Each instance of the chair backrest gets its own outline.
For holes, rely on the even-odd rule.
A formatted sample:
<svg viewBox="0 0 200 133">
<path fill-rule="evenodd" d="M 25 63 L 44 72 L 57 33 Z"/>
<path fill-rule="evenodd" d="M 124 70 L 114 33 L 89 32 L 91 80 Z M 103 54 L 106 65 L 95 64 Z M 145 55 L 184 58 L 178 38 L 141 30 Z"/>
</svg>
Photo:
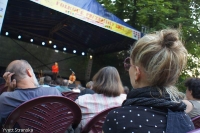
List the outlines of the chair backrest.
<svg viewBox="0 0 200 133">
<path fill-rule="evenodd" d="M 81 120 L 82 114 L 81 116 L 81 111 L 79 107 L 76 103 L 69 99 L 65 97 L 59 96 L 42 96 L 44 97 L 39 97 L 26 102 L 22 104 L 18 107 L 10 114 L 5 123 L 4 128 L 7 129 L 13 129 L 16 123 L 20 126 L 21 129 L 33 129 L 33 133 L 64 133 L 68 128 L 68 127 L 72 125 L 75 129 L 77 127 Z"/>
<path fill-rule="evenodd" d="M 193 130 L 189 132 L 186 133 L 200 133 L 200 128 L 198 129 Z"/>
<path fill-rule="evenodd" d="M 119 108 L 117 107 L 111 107 L 113 108 L 109 108 L 102 111 L 92 118 L 86 125 L 82 130 L 81 133 L 89 133 L 87 132 L 92 131 L 94 133 L 102 133 L 102 127 L 106 118 L 106 117 L 108 113 L 109 112 L 114 109 Z"/>
<path fill-rule="evenodd" d="M 75 92 L 71 91 L 67 92 L 62 92 L 62 94 L 63 96 L 68 98 L 74 101 L 75 99 L 76 101 L 76 99 L 80 93 Z"/>
<path fill-rule="evenodd" d="M 200 128 L 200 116 L 198 116 L 193 118 L 192 117 L 192 121 L 196 129 L 199 128 Z"/>
<path fill-rule="evenodd" d="M 5 84 L 0 84 L 0 95 L 4 92 L 6 92 L 7 91 L 7 87 L 5 87 Z"/>
</svg>

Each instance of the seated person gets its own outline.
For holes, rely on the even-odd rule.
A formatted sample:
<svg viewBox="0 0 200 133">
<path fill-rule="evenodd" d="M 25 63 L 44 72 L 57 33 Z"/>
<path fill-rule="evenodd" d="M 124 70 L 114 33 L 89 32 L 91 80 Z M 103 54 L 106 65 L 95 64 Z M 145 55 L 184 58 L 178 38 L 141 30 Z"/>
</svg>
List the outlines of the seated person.
<svg viewBox="0 0 200 133">
<path fill-rule="evenodd" d="M 69 83 L 68 80 L 64 79 L 62 82 L 62 85 L 60 86 L 61 90 L 59 91 L 63 92 L 67 92 L 72 90 L 68 88 Z"/>
<path fill-rule="evenodd" d="M 129 92 L 129 88 L 126 86 L 124 86 L 124 94 L 128 94 Z"/>
<path fill-rule="evenodd" d="M 45 76 L 44 79 L 44 84 L 40 86 L 45 87 L 50 87 L 52 79 L 50 76 Z"/>
<path fill-rule="evenodd" d="M 81 91 L 78 97 L 86 94 L 94 94 L 95 93 L 92 89 L 93 83 L 94 82 L 90 81 L 86 84 L 86 88 L 82 90 Z"/>
<path fill-rule="evenodd" d="M 76 84 L 75 88 L 72 89 L 73 92 L 80 93 L 82 91 L 80 89 L 81 85 L 77 84 Z"/>
<path fill-rule="evenodd" d="M 147 34 L 140 39 L 136 42 L 131 50 L 130 57 L 126 58 L 124 62 L 124 67 L 129 73 L 130 81 L 133 88 L 127 95 L 127 99 L 123 102 L 122 106 L 109 112 L 105 120 L 103 127 L 103 132 L 106 133 L 174 133 L 185 133 L 194 129 L 194 126 L 189 116 L 185 112 L 186 105 L 179 99 L 179 92 L 175 85 L 178 78 L 187 63 L 187 51 L 179 38 L 179 32 L 175 30 L 167 29 L 165 30 L 159 31 L 151 34 Z"/>
<path fill-rule="evenodd" d="M 39 84 L 36 78 L 32 68 L 28 62 L 24 60 L 15 60 L 10 63 L 6 69 L 6 71 L 3 76 L 6 81 L 6 83 L 8 87 L 8 92 L 5 92 L 0 95 L 0 123 L 4 124 L 3 123 L 4 121 L 12 111 L 22 103 L 37 97 L 42 96 L 51 95 L 55 95 L 62 96 L 60 92 L 55 88 L 51 87 L 47 88 L 48 87 L 39 87 Z M 2 119 L 3 121 L 3 122 L 1 121 Z"/>
<path fill-rule="evenodd" d="M 186 79 L 185 86 L 187 87 L 186 94 L 186 100 L 183 100 L 183 102 L 187 105 L 186 112 L 191 118 L 193 118 L 199 115 L 200 115 L 200 78 L 191 78 L 187 80 Z"/>
<path fill-rule="evenodd" d="M 81 128 L 82 128 L 87 124 L 90 119 L 103 110 L 111 107 L 120 106 L 125 99 L 126 98 L 126 94 L 122 94 L 123 92 L 123 88 L 121 80 L 118 72 L 116 68 L 114 67 L 108 66 L 110 67 L 105 67 L 101 69 L 94 75 L 93 80 L 93 89 L 95 93 L 96 94 L 86 94 L 78 97 L 78 98 L 75 102 L 80 106 L 82 113 L 82 120 L 79 126 Z"/>
</svg>

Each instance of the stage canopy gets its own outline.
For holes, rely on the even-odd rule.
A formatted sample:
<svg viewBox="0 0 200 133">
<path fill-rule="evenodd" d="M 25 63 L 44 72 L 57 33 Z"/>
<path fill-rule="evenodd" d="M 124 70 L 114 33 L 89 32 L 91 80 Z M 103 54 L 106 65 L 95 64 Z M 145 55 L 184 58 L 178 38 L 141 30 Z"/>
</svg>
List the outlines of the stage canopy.
<svg viewBox="0 0 200 133">
<path fill-rule="evenodd" d="M 2 29 L 1 35 L 7 36 L 12 38 L 42 46 L 47 47 L 61 51 L 64 51 L 68 53 L 85 54 L 89 53 L 90 54 L 96 55 L 114 52 L 129 49 L 132 44 L 141 37 L 141 33 L 118 18 L 114 15 L 110 13 L 100 4 L 95 0 L 30 0 L 8 0 L 8 2 L 3 24 Z"/>
</svg>

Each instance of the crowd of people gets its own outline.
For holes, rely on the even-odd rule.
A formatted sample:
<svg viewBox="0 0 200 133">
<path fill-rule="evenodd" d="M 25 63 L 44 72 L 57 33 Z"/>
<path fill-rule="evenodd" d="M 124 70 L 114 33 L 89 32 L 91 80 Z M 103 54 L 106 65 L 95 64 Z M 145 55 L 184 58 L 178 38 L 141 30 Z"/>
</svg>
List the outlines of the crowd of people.
<svg viewBox="0 0 200 133">
<path fill-rule="evenodd" d="M 126 58 L 124 62 L 124 68 L 128 71 L 132 87 L 131 91 L 127 86 L 123 86 L 118 70 L 114 67 L 108 66 L 102 68 L 93 76 L 92 81 L 88 82 L 85 88 L 78 83 L 73 89 L 68 87 L 70 80 L 58 78 L 53 83 L 50 76 L 45 76 L 42 80 L 38 82 L 32 68 L 28 62 L 24 60 L 16 60 L 11 62 L 7 67 L 6 71 L 3 76 L 6 82 L 8 90 L 0 95 L 0 121 L 2 125 L 10 113 L 17 107 L 24 102 L 40 96 L 53 95 L 62 96 L 62 92 L 72 91 L 80 93 L 75 102 L 80 107 L 82 114 L 82 119 L 78 127 L 74 132 L 80 132 L 88 122 L 92 118 L 97 114 L 103 110 L 112 107 L 119 107 L 111 111 L 110 111 L 106 118 L 101 132 L 108 133 L 179 133 L 185 133 L 194 129 L 194 125 L 190 119 L 200 115 L 200 78 L 190 78 L 185 81 L 186 94 L 179 92 L 175 85 L 182 71 L 185 67 L 187 62 L 187 51 L 180 39 L 178 30 L 167 29 L 145 35 L 134 44 L 130 51 L 130 57 Z"/>
</svg>

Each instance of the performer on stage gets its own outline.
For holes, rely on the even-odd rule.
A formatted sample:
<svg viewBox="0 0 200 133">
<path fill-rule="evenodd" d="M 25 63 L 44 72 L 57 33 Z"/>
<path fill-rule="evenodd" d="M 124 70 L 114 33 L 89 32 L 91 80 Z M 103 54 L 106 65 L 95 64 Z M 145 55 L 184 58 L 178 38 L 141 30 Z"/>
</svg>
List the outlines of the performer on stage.
<svg viewBox="0 0 200 133">
<path fill-rule="evenodd" d="M 52 67 L 53 79 L 54 80 L 56 80 L 58 75 L 59 71 L 58 63 L 56 61 L 55 63 Z"/>
<path fill-rule="evenodd" d="M 72 73 L 69 77 L 69 83 L 72 84 L 73 84 L 76 79 L 75 73 L 72 71 Z"/>
</svg>

